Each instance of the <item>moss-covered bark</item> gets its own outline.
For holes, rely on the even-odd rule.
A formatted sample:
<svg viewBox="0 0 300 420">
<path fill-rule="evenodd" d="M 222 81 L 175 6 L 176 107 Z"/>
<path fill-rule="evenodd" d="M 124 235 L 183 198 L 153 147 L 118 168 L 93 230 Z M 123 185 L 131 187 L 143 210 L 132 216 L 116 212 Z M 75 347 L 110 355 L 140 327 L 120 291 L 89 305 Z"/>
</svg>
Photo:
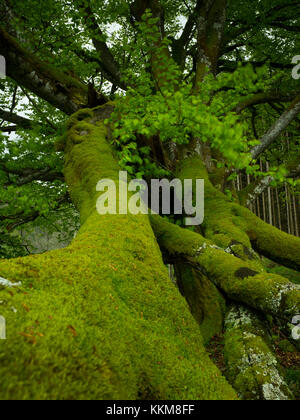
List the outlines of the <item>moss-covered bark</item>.
<svg viewBox="0 0 300 420">
<path fill-rule="evenodd" d="M 96 185 L 101 178 L 117 179 L 118 167 L 106 138 L 106 131 L 102 120 L 109 108 L 105 107 L 94 111 L 81 111 L 70 120 L 66 146 L 66 176 L 72 198 L 81 212 L 83 225 L 75 240 L 68 248 L 41 255 L 0 262 L 0 276 L 14 282 L 22 282 L 21 287 L 11 288 L 2 286 L 0 291 L 1 313 L 7 320 L 7 341 L 0 341 L 0 399 L 125 399 L 149 398 L 166 399 L 236 399 L 236 394 L 206 354 L 198 325 L 190 313 L 187 303 L 169 278 L 147 216 L 118 215 L 99 216 L 95 208 L 97 196 Z"/>
<path fill-rule="evenodd" d="M 201 159 L 197 156 L 193 156 L 182 161 L 179 166 L 178 171 L 178 177 L 181 179 L 205 179 L 205 220 L 202 226 L 205 237 L 213 241 L 216 245 L 229 250 L 235 255 L 245 260 L 251 259 L 254 264 L 257 259 L 256 267 L 261 267 L 256 255 L 252 248 L 261 254 L 281 264 L 300 271 L 300 238 L 287 234 L 264 222 L 247 209 L 232 201 L 221 192 L 214 187 L 210 181 L 206 170 Z"/>
<path fill-rule="evenodd" d="M 256 313 L 245 307 L 237 305 L 232 305 L 228 312 L 225 323 L 226 328 L 225 339 L 225 358 L 227 366 L 227 375 L 229 380 L 237 391 L 241 399 L 252 400 L 285 400 L 294 399 L 281 374 L 279 365 L 274 354 L 270 349 L 270 339 L 262 321 Z"/>
</svg>

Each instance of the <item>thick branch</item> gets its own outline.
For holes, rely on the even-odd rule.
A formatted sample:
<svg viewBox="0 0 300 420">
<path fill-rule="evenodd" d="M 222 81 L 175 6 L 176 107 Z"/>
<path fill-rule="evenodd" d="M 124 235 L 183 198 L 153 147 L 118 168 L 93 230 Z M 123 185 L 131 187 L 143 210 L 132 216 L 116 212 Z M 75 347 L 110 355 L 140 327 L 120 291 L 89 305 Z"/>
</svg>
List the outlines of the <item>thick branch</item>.
<svg viewBox="0 0 300 420">
<path fill-rule="evenodd" d="M 17 185 L 20 186 L 30 183 L 34 181 L 48 182 L 52 182 L 57 180 L 64 181 L 64 177 L 62 173 L 61 172 L 53 171 L 52 168 L 44 168 L 46 169 L 36 170 L 32 170 L 32 172 L 31 173 L 25 172 L 24 175 L 19 178 L 16 182 Z"/>
<path fill-rule="evenodd" d="M 297 97 L 289 107 L 273 125 L 265 135 L 260 139 L 260 144 L 254 147 L 251 152 L 253 158 L 256 159 L 272 144 L 287 127 L 295 118 L 300 112 L 300 94 Z"/>
<path fill-rule="evenodd" d="M 211 0 L 206 2 L 201 2 L 201 10 L 198 17 L 197 53 L 197 67 L 195 81 L 195 91 L 197 92 L 207 69 L 216 75 L 217 71 L 217 64 L 219 57 L 220 51 L 223 41 L 224 31 L 226 16 L 226 10 L 227 0 Z"/>
<path fill-rule="evenodd" d="M 256 216 L 246 208 L 239 206 L 239 211 L 241 218 L 242 216 L 247 224 L 247 233 L 251 241 L 253 248 L 260 254 L 280 264 L 295 270 L 300 271 L 300 238 L 286 233 L 266 223 Z"/>
<path fill-rule="evenodd" d="M 294 93 L 292 94 L 282 94 L 266 92 L 262 92 L 264 93 L 258 93 L 240 102 L 234 109 L 235 112 L 239 114 L 240 113 L 247 108 L 251 107 L 255 105 L 263 104 L 268 103 L 273 103 L 288 102 L 292 101 L 295 97 Z"/>
<path fill-rule="evenodd" d="M 151 216 L 151 221 L 154 232 L 161 247 L 166 252 L 177 258 L 182 258 L 191 263 L 196 267 L 205 272 L 209 279 L 231 299 L 246 304 L 253 308 L 270 314 L 283 319 L 290 321 L 294 315 L 300 311 L 300 287 L 277 275 L 255 271 L 252 264 L 235 257 L 224 250 L 216 246 L 210 241 L 195 233 L 181 228 L 166 221 L 159 216 Z"/>
<path fill-rule="evenodd" d="M 97 22 L 89 1 L 85 1 L 79 0 L 77 5 L 84 10 L 85 15 L 84 20 L 85 24 L 91 33 L 92 41 L 95 48 L 99 54 L 99 61 L 105 75 L 109 81 L 123 89 L 126 90 L 126 86 L 121 80 L 121 74 L 119 66 L 109 48 L 104 40 L 104 35 L 99 26 Z"/>
</svg>

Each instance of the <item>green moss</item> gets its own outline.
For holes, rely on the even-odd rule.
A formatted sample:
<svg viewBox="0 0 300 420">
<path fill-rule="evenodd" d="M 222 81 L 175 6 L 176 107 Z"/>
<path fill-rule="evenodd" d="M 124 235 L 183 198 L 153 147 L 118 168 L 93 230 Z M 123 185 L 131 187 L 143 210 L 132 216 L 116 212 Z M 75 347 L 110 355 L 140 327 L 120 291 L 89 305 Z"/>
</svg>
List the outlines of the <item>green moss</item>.
<svg viewBox="0 0 300 420">
<path fill-rule="evenodd" d="M 208 278 L 187 264 L 179 264 L 175 266 L 177 280 L 180 291 L 186 299 L 190 307 L 192 314 L 200 326 L 200 328 L 204 342 L 204 344 L 208 344 L 212 337 L 222 332 L 226 306 L 225 299 Z"/>
<path fill-rule="evenodd" d="M 232 242 L 240 245 L 240 249 L 232 252 L 240 258 L 246 261 L 249 257 L 249 253 L 252 254 L 251 259 L 256 259 L 256 265 L 261 267 L 261 263 L 251 250 L 252 248 L 260 254 L 290 268 L 300 271 L 300 238 L 287 234 L 264 222 L 247 209 L 239 204 L 231 202 L 223 193 L 219 191 L 213 186 L 208 177 L 207 171 L 200 157 L 194 156 L 184 160 L 180 164 L 178 171 L 178 177 L 181 179 L 205 179 L 205 219 L 202 227 L 205 233 L 205 237 L 211 240 L 217 245 L 225 249 L 231 246 Z"/>
<path fill-rule="evenodd" d="M 70 125 L 67 142 L 65 171 L 71 194 L 82 214 L 83 225 L 75 240 L 68 248 L 41 255 L 0 262 L 0 276 L 12 281 L 23 282 L 20 289 L 0 290 L 1 314 L 7 319 L 7 341 L 1 341 L 0 354 L 0 399 L 236 399 L 236 394 L 206 354 L 198 325 L 191 314 L 185 300 L 170 280 L 147 216 L 119 215 L 99 216 L 95 209 L 97 182 L 103 178 L 118 179 L 118 168 L 111 149 L 105 139 L 105 129 L 101 121 L 96 127 L 87 121 L 89 134 L 79 134 L 83 126 L 76 116 Z"/>
<path fill-rule="evenodd" d="M 227 368 L 227 377 L 237 391 L 240 397 L 247 400 L 263 399 L 268 400 L 285 400 L 293 398 L 282 376 L 280 367 L 268 344 L 270 344 L 270 340 L 263 324 L 255 313 L 245 308 L 233 305 L 230 309 L 226 319 L 225 348 L 225 357 Z"/>
<path fill-rule="evenodd" d="M 231 299 L 241 302 L 254 308 L 283 319 L 289 322 L 296 313 L 300 313 L 300 290 L 299 286 L 292 283 L 280 276 L 273 274 L 266 273 L 263 268 L 259 268 L 259 274 L 249 276 L 246 273 L 244 278 L 237 274 L 242 270 L 247 273 L 257 270 L 257 266 L 256 261 L 243 261 L 215 246 L 212 242 L 193 232 L 185 230 L 166 221 L 158 216 L 152 216 L 151 219 L 152 226 L 162 248 L 167 250 L 171 254 L 187 258 L 191 262 L 203 268 L 211 281 Z"/>
<path fill-rule="evenodd" d="M 225 249 L 225 248 L 229 247 L 233 240 L 250 249 L 251 245 L 248 237 L 243 229 L 241 229 L 244 225 L 243 219 L 237 215 L 234 210 L 233 203 L 223 194 L 214 187 L 210 181 L 205 167 L 202 161 L 199 157 L 195 156 L 182 161 L 178 169 L 178 178 L 182 180 L 187 179 L 204 179 L 205 183 L 205 218 L 204 223 L 202 226 L 205 232 L 205 237 L 211 240 L 217 245 Z"/>
<path fill-rule="evenodd" d="M 300 271 L 300 238 L 288 234 L 264 222 L 248 210 L 241 207 L 239 209 L 239 214 L 244 218 L 246 225 L 246 231 L 251 241 L 253 247 L 262 255 L 272 260 L 295 270 Z"/>
</svg>

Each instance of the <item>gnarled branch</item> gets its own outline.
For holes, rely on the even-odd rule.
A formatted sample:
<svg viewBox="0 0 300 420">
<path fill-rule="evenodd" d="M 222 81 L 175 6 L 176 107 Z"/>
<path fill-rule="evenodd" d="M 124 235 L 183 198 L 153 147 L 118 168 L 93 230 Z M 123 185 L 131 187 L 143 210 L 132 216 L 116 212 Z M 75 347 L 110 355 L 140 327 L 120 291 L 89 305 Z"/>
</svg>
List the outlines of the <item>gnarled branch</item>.
<svg viewBox="0 0 300 420">
<path fill-rule="evenodd" d="M 7 31 L 0 27 L 0 54 L 4 56 L 6 60 L 6 65 L 7 75 L 13 79 L 22 86 L 28 89 L 35 94 L 45 100 L 58 109 L 70 115 L 77 111 L 78 109 L 87 104 L 87 87 L 77 79 L 70 75 L 62 72 L 51 65 L 42 61 L 20 45 L 16 39 L 10 35 Z"/>
<path fill-rule="evenodd" d="M 264 136 L 260 139 L 260 144 L 254 147 L 251 152 L 253 158 L 256 159 L 270 146 L 287 127 L 295 118 L 300 112 L 300 95 L 298 95 L 291 105 L 288 108 L 273 125 Z"/>
</svg>

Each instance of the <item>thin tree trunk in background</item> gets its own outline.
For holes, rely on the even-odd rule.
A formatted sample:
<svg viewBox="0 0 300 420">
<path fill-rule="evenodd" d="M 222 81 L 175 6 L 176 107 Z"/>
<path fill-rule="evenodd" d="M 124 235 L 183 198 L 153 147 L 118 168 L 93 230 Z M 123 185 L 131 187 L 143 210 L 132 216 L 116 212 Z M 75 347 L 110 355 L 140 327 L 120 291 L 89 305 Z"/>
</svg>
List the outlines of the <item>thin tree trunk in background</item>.
<svg viewBox="0 0 300 420">
<path fill-rule="evenodd" d="M 268 204 L 269 222 L 270 225 L 273 225 L 273 221 L 272 206 L 271 188 L 269 187 L 268 186 L 267 194 Z M 269 171 L 269 164 L 270 163 L 266 162 L 266 170 Z"/>
<path fill-rule="evenodd" d="M 286 202 L 286 206 L 287 222 L 287 230 L 290 235 L 291 233 L 291 229 L 289 213 L 288 195 L 288 193 L 287 184 L 285 184 L 285 190 Z"/>
<path fill-rule="evenodd" d="M 257 203 L 257 216 L 261 218 L 261 210 L 260 201 L 260 197 L 258 197 L 256 201 Z"/>
<path fill-rule="evenodd" d="M 263 215 L 263 219 L 266 223 L 266 207 L 265 198 L 265 194 L 263 191 L 262 196 L 262 201 Z M 263 168 L 263 163 L 261 159 L 260 160 L 260 169 L 261 171 L 265 170 Z"/>
<path fill-rule="evenodd" d="M 294 212 L 295 228 L 295 235 L 298 236 L 299 236 L 299 228 L 298 217 L 297 212 L 296 199 L 295 195 L 293 193 L 293 202 Z"/>
<path fill-rule="evenodd" d="M 272 188 L 271 188 L 271 195 L 272 207 L 273 221 L 273 225 L 276 227 L 278 227 L 277 219 L 276 215 L 275 204 L 274 189 Z"/>
<path fill-rule="evenodd" d="M 256 205 L 255 201 L 253 204 L 252 201 L 249 208 L 250 210 L 251 211 L 256 214 L 256 207 L 255 203 Z M 248 173 L 247 175 L 247 185 L 248 187 L 251 183 L 250 175 Z"/>
<path fill-rule="evenodd" d="M 282 226 L 281 213 L 280 203 L 278 189 L 277 187 L 275 191 L 276 197 L 277 206 L 278 220 L 278 226 L 280 230 L 282 230 Z"/>
<path fill-rule="evenodd" d="M 292 235 L 295 235 L 295 231 L 294 216 L 292 200 L 292 195 L 290 191 L 290 188 L 288 188 L 289 202 L 289 211 L 291 227 L 291 231 Z"/>
</svg>

